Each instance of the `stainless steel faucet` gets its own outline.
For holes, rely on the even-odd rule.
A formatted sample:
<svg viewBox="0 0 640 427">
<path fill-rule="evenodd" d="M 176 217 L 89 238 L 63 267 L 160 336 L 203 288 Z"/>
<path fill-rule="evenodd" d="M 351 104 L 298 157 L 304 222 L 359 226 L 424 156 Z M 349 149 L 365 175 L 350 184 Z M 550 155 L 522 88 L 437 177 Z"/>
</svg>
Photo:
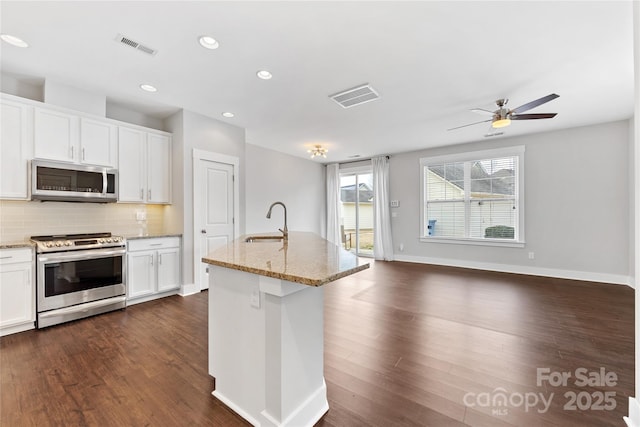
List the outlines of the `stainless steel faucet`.
<svg viewBox="0 0 640 427">
<path fill-rule="evenodd" d="M 284 228 L 278 230 L 283 233 L 283 237 L 284 241 L 288 241 L 288 237 L 287 218 L 287 210 L 285 205 L 281 202 L 277 201 L 277 202 L 272 203 L 266 215 L 266 218 L 270 219 L 271 218 L 272 208 L 276 205 L 280 205 L 283 207 L 284 211 Z"/>
</svg>

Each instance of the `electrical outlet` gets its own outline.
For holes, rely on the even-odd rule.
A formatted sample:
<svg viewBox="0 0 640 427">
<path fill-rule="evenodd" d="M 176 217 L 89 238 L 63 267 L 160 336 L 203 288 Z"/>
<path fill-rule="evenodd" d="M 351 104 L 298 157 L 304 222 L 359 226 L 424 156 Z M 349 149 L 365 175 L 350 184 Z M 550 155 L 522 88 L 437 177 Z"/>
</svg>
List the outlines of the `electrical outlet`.
<svg viewBox="0 0 640 427">
<path fill-rule="evenodd" d="M 147 212 L 143 210 L 140 210 L 136 211 L 136 220 L 139 221 L 143 221 L 147 219 Z"/>
<path fill-rule="evenodd" d="M 250 302 L 252 307 L 256 308 L 260 308 L 260 293 L 259 289 L 254 289 L 251 294 Z"/>
<path fill-rule="evenodd" d="M 390 202 L 390 206 L 395 208 L 399 207 L 399 201 L 397 200 L 391 200 Z"/>
<path fill-rule="evenodd" d="M 531 260 L 535 259 L 535 253 L 533 252 L 529 252 L 528 254 L 528 258 Z"/>
<path fill-rule="evenodd" d="M 404 249 L 404 244 L 402 243 L 400 243 L 399 248 L 399 249 L 401 253 Z"/>
</svg>

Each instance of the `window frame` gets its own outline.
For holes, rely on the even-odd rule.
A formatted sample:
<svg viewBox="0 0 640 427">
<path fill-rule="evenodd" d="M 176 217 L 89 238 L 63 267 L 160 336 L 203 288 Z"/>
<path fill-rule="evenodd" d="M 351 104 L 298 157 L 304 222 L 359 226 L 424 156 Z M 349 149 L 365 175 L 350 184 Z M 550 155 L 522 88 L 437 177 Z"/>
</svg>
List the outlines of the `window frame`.
<svg viewBox="0 0 640 427">
<path fill-rule="evenodd" d="M 491 246 L 514 247 L 524 247 L 525 243 L 525 198 L 524 185 L 525 145 L 482 150 L 477 151 L 420 158 L 420 233 L 419 240 L 423 242 Z M 513 239 L 488 238 L 480 237 L 455 237 L 427 236 L 425 212 L 428 201 L 426 197 L 426 178 L 425 171 L 428 166 L 460 162 L 470 162 L 498 158 L 502 157 L 517 157 L 517 167 L 515 191 L 515 203 L 517 214 L 516 219 L 517 225 Z M 465 191 L 464 203 L 465 211 L 465 235 L 468 236 L 470 211 L 469 210 L 471 198 L 466 196 L 469 192 Z M 468 167 L 465 167 L 465 181 L 469 180 L 467 173 Z"/>
</svg>

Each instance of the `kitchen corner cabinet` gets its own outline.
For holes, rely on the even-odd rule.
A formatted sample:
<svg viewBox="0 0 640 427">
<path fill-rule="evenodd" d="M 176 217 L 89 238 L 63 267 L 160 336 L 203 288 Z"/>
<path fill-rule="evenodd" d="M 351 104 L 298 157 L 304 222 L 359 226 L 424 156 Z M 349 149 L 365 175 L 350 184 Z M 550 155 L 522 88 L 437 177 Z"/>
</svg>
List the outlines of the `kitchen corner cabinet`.
<svg viewBox="0 0 640 427">
<path fill-rule="evenodd" d="M 117 167 L 117 126 L 108 122 L 88 118 L 51 109 L 35 107 L 34 132 L 35 158 L 113 167 Z"/>
<path fill-rule="evenodd" d="M 14 199 L 25 200 L 29 198 L 29 161 L 33 156 L 33 106 L 0 98 L 0 199 Z"/>
<path fill-rule="evenodd" d="M 149 132 L 142 130 L 120 126 L 118 134 L 119 144 L 119 202 L 126 202 L 156 204 L 169 204 L 171 200 L 171 139 L 170 134 Z"/>
<path fill-rule="evenodd" d="M 19 248 L 15 249 L 0 249 L 0 336 L 21 332 L 35 327 L 35 292 L 33 258 L 33 248 Z"/>
<path fill-rule="evenodd" d="M 160 238 L 136 239 L 127 241 L 128 250 L 127 255 L 127 297 L 129 305 L 171 295 L 176 294 L 180 287 L 181 278 L 180 269 L 181 250 L 179 237 L 164 237 Z"/>
</svg>

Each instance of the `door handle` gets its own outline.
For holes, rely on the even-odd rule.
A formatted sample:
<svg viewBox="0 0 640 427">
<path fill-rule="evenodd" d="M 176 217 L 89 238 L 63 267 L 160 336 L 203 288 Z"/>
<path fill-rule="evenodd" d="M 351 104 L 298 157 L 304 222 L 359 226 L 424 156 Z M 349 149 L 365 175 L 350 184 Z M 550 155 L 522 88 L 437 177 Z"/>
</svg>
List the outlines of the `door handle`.
<svg viewBox="0 0 640 427">
<path fill-rule="evenodd" d="M 143 200 L 144 196 L 144 190 L 142 187 L 140 190 L 140 200 Z"/>
<path fill-rule="evenodd" d="M 201 232 L 202 234 L 206 234 L 207 233 L 206 229 L 202 229 Z"/>
</svg>

